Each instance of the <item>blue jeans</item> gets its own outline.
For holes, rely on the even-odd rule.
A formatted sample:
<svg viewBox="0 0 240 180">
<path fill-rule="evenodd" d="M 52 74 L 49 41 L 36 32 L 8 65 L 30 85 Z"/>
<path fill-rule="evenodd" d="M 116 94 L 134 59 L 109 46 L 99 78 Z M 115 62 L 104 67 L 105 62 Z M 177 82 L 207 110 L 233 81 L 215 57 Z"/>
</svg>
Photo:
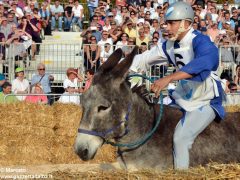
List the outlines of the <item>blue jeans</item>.
<svg viewBox="0 0 240 180">
<path fill-rule="evenodd" d="M 52 16 L 51 23 L 51 29 L 54 30 L 56 26 L 56 20 L 55 16 Z M 63 17 L 61 16 L 62 17 L 58 17 L 58 29 L 61 30 L 62 30 L 62 21 Z"/>
<path fill-rule="evenodd" d="M 72 18 L 70 19 L 66 17 L 64 17 L 64 29 L 70 29 L 71 21 L 72 23 Z"/>
<path fill-rule="evenodd" d="M 90 16 L 91 18 L 94 14 L 94 10 L 96 9 L 96 7 L 88 6 L 88 8 Z"/>
<path fill-rule="evenodd" d="M 76 23 L 77 23 L 81 30 L 82 30 L 82 19 L 81 19 L 78 17 L 73 17 L 72 21 L 71 26 Z"/>
</svg>

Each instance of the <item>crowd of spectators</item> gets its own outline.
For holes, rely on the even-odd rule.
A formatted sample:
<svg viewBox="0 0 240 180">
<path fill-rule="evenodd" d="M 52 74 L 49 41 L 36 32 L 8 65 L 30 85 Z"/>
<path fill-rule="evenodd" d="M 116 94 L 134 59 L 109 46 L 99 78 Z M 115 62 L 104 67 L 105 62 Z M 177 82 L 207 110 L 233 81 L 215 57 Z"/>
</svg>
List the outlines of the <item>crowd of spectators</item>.
<svg viewBox="0 0 240 180">
<path fill-rule="evenodd" d="M 53 31 L 82 31 L 81 35 L 83 39 L 83 49 L 84 65 L 89 79 L 93 77 L 92 69 L 96 70 L 100 66 L 104 63 L 113 51 L 117 48 L 122 48 L 124 56 L 128 55 L 131 51 L 134 45 L 138 45 L 141 53 L 157 45 L 162 43 L 168 39 L 168 34 L 164 17 L 166 11 L 170 4 L 176 1 L 172 0 L 167 1 L 163 0 L 116 0 L 116 4 L 111 4 L 111 1 L 88 0 L 87 3 L 89 18 L 83 13 L 87 11 L 81 3 L 77 0 L 69 0 L 65 4 L 61 4 L 59 0 L 52 2 L 46 1 L 39 3 L 35 0 L 30 0 L 6 1 L 0 1 L 0 41 L 8 47 L 12 43 L 15 47 L 14 55 L 16 60 L 20 60 L 30 54 L 32 59 L 39 53 L 40 46 L 34 43 L 42 43 L 41 32 L 43 29 L 45 35 L 51 35 Z M 221 61 L 225 67 L 231 66 L 233 63 L 240 64 L 240 6 L 236 4 L 232 5 L 225 1 L 221 4 L 217 4 L 217 0 L 186 0 L 192 6 L 195 12 L 194 21 L 192 25 L 194 29 L 208 36 L 212 42 L 221 47 Z M 38 66 L 38 74 L 33 77 L 29 89 L 33 88 L 35 93 L 43 92 L 47 94 L 51 93 L 50 85 L 54 78 L 50 75 L 45 75 L 45 67 L 43 63 Z M 83 81 L 84 78 L 79 76 L 72 68 L 67 73 L 67 78 L 64 83 L 65 94 L 79 93 L 87 91 L 83 88 L 79 89 L 76 85 L 78 81 Z M 9 85 L 0 75 L 0 85 L 5 88 L 10 86 L 14 94 L 21 94 L 26 93 L 27 87 L 22 85 L 16 87 L 15 84 L 25 82 L 23 71 L 18 71 L 15 80 Z M 235 79 L 228 78 L 228 91 L 232 93 L 234 89 L 239 89 L 239 65 L 233 72 Z M 3 44 L 0 49 L 0 57 L 4 57 L 5 49 Z M 89 21 L 89 26 L 83 30 L 83 19 Z M 24 100 L 26 97 L 17 97 L 18 100 Z M 52 103 L 48 96 L 48 104 Z M 65 101 L 63 97 L 59 101 Z M 44 97 L 41 101 L 45 102 Z M 40 101 L 36 99 L 32 101 Z"/>
</svg>

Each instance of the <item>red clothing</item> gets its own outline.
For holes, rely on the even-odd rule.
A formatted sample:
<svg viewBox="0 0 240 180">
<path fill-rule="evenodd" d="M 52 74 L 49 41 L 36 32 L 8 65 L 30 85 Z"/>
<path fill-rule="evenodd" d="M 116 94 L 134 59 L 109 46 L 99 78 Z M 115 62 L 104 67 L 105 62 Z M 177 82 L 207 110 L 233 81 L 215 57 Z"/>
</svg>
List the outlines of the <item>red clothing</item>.
<svg viewBox="0 0 240 180">
<path fill-rule="evenodd" d="M 37 96 L 33 95 L 31 96 L 27 96 L 25 100 L 26 102 L 37 103 L 47 103 L 48 102 L 47 97 L 48 96 L 43 95 Z"/>
</svg>

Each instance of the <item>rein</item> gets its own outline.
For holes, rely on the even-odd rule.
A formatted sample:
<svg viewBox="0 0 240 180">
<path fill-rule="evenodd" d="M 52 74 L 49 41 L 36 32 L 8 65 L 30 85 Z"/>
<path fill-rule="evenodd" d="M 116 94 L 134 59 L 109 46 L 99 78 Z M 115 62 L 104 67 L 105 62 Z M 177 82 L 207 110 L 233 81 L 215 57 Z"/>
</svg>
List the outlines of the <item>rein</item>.
<svg viewBox="0 0 240 180">
<path fill-rule="evenodd" d="M 150 139 L 157 129 L 160 123 L 163 113 L 163 95 L 161 91 L 160 93 L 160 103 L 161 101 L 160 107 L 160 111 L 158 116 L 156 120 L 156 124 L 155 125 L 150 132 L 149 132 L 144 136 L 134 142 L 128 143 L 115 143 L 111 141 L 107 140 L 106 141 L 106 136 L 121 126 L 122 123 L 124 123 L 128 122 L 128 118 L 131 111 L 131 104 L 128 105 L 128 110 L 125 116 L 125 121 L 121 121 L 115 126 L 103 132 L 99 132 L 82 129 L 78 128 L 78 133 L 82 133 L 91 135 L 98 136 L 105 140 L 106 143 L 111 145 L 113 146 L 120 147 L 135 148 L 142 145 L 148 141 Z M 144 75 L 138 74 L 131 74 L 133 75 L 129 75 L 128 78 L 135 77 L 140 77 L 149 81 L 153 83 L 154 82 L 151 78 Z M 124 136 L 128 133 L 128 128 L 126 127 L 124 134 L 116 138 L 120 138 Z"/>
</svg>

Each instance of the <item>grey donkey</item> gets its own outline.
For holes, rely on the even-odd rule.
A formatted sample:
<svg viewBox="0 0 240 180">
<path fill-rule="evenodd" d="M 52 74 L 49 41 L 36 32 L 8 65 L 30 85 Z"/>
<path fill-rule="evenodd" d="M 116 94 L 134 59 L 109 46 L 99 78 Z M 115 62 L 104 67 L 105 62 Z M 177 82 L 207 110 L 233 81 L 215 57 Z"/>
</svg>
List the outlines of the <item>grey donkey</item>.
<svg viewBox="0 0 240 180">
<path fill-rule="evenodd" d="M 107 140 L 119 143 L 130 143 L 140 139 L 153 129 L 160 105 L 155 105 L 148 103 L 144 97 L 142 87 L 134 88 L 132 90 L 126 80 L 129 68 L 138 49 L 135 47 L 131 54 L 119 63 L 122 56 L 122 51 L 118 48 L 99 69 L 95 75 L 91 88 L 83 96 L 83 115 L 79 128 L 85 130 L 78 133 L 75 143 L 75 151 L 82 160 L 86 161 L 94 158 L 97 151 Z M 178 109 L 167 106 L 164 106 L 163 116 L 157 130 L 149 140 L 145 143 L 133 148 L 122 147 L 118 147 L 118 161 L 121 167 L 134 170 L 145 168 L 164 169 L 169 168 L 173 168 L 173 135 L 176 124 L 181 118 L 182 114 Z M 228 113 L 225 120 L 219 123 L 214 122 L 197 137 L 190 151 L 190 166 L 204 165 L 211 161 L 222 163 L 240 162 L 240 112 Z M 131 109 L 129 111 L 129 105 L 131 105 Z M 100 132 L 109 132 L 104 134 Z"/>
</svg>

